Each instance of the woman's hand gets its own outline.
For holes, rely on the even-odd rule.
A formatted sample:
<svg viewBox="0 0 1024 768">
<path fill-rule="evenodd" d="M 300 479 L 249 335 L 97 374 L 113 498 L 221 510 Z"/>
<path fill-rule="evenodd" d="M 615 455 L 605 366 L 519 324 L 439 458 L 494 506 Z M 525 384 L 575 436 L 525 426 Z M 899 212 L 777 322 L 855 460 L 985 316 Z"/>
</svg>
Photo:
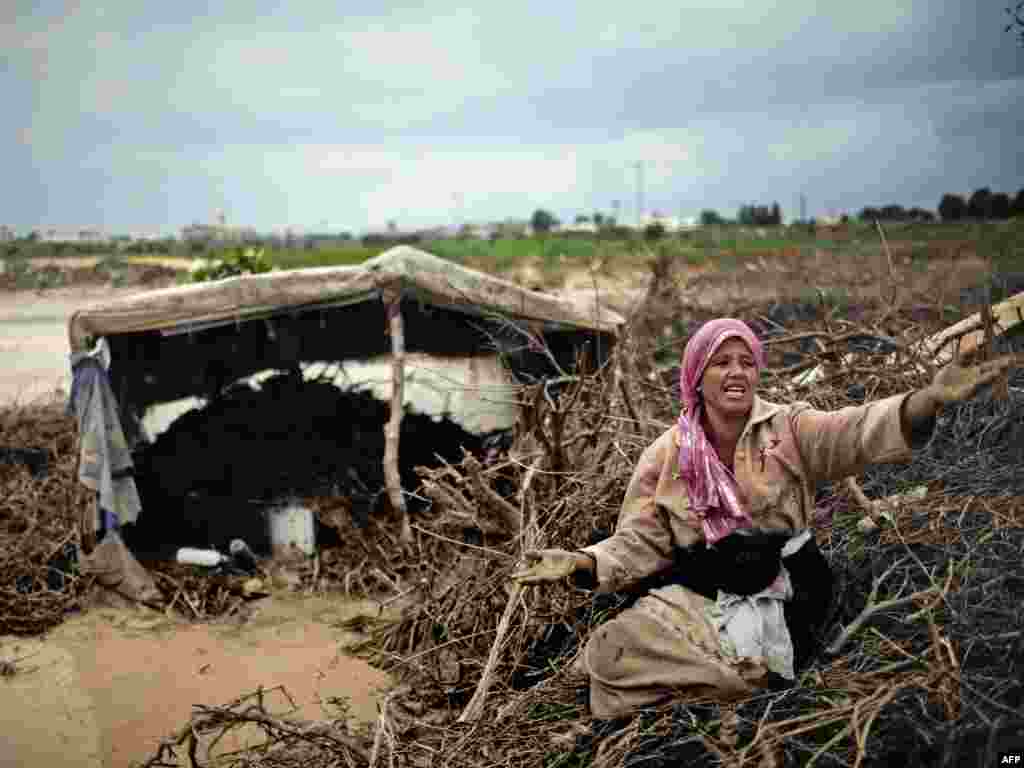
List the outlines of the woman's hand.
<svg viewBox="0 0 1024 768">
<path fill-rule="evenodd" d="M 926 389 L 938 407 L 970 399 L 981 387 L 993 382 L 1000 376 L 1011 368 L 1024 364 L 1024 355 L 1005 355 L 994 360 L 968 367 L 963 367 L 955 363 L 946 366 L 938 370 L 932 382 Z"/>
<path fill-rule="evenodd" d="M 593 567 L 591 558 L 587 554 L 559 549 L 529 550 L 523 555 L 528 565 L 526 569 L 513 573 L 511 577 L 516 583 L 523 585 L 531 585 L 541 583 L 558 581 L 567 577 L 578 571 L 591 571 Z"/>
<path fill-rule="evenodd" d="M 944 406 L 964 401 L 975 395 L 982 387 L 993 382 L 1010 369 L 1024 365 L 1024 355 L 1014 354 L 1005 356 L 977 365 L 964 367 L 956 363 L 952 363 L 938 370 L 930 384 L 923 389 L 915 392 L 907 399 L 905 407 L 906 428 L 911 432 L 925 431 L 929 433 L 937 411 Z"/>
</svg>

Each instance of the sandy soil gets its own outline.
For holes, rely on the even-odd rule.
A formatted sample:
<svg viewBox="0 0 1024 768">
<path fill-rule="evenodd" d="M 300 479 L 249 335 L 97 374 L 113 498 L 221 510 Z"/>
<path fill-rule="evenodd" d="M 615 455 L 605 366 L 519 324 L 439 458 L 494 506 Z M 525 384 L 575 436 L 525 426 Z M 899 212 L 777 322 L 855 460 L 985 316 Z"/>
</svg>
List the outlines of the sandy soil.
<svg viewBox="0 0 1024 768">
<path fill-rule="evenodd" d="M 343 713 L 338 700 L 347 700 L 347 711 L 355 721 L 369 723 L 377 717 L 378 691 L 390 684 L 387 675 L 341 652 L 340 645 L 354 638 L 336 625 L 359 613 L 376 613 L 376 604 L 330 598 L 281 595 L 258 601 L 249 620 L 207 624 L 189 624 L 143 608 L 97 608 L 64 623 L 44 639 L 0 638 L 0 661 L 17 661 L 18 672 L 0 679 L 0 766 L 102 766 L 125 768 L 148 758 L 161 740 L 187 723 L 193 704 L 222 705 L 259 687 L 284 686 L 298 710 L 280 692 L 267 697 L 276 713 L 306 720 L 337 718 Z M 243 733 L 216 748 L 221 752 L 261 740 L 256 732 Z"/>
<path fill-rule="evenodd" d="M 67 270 L 89 269 L 96 266 L 107 257 L 93 256 L 64 256 L 60 257 L 34 257 L 27 259 L 31 269 L 39 269 L 47 267 L 55 267 Z M 187 258 L 161 255 L 132 255 L 122 258 L 125 263 L 143 266 L 164 266 L 172 269 L 187 270 L 192 265 L 192 260 Z"/>
</svg>

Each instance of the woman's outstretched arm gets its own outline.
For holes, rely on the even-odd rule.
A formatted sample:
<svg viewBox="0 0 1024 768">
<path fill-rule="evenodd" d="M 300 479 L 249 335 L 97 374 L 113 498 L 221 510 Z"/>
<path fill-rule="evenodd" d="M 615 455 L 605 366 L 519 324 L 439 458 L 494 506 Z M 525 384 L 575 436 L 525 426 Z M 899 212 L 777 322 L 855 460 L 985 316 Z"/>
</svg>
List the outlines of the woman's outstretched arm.
<svg viewBox="0 0 1024 768">
<path fill-rule="evenodd" d="M 1011 355 L 974 366 L 949 365 L 939 370 L 930 384 L 920 390 L 834 411 L 820 411 L 805 405 L 793 409 L 791 416 L 794 434 L 805 466 L 813 479 L 826 481 L 859 474 L 870 464 L 909 458 L 911 449 L 922 446 L 931 435 L 937 413 L 942 407 L 968 399 L 1010 369 L 1024 363 L 1024 357 Z"/>
</svg>

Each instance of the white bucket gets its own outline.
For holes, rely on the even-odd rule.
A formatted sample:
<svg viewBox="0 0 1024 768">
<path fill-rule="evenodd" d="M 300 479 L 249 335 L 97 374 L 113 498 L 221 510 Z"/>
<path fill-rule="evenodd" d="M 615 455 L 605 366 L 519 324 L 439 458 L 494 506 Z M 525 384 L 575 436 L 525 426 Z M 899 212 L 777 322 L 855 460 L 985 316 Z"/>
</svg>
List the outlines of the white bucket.
<svg viewBox="0 0 1024 768">
<path fill-rule="evenodd" d="M 314 515 L 311 509 L 292 504 L 269 509 L 267 513 L 270 543 L 273 555 L 278 556 L 294 555 L 299 552 L 309 557 L 315 553 L 315 538 Z"/>
</svg>

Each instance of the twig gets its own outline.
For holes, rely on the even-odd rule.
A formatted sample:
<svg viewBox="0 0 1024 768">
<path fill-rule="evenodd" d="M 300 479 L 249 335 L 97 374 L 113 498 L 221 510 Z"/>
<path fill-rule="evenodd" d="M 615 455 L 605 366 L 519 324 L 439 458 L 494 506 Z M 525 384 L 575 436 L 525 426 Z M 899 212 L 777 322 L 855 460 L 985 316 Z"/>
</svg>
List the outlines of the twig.
<svg viewBox="0 0 1024 768">
<path fill-rule="evenodd" d="M 407 665 L 423 657 L 447 647 L 469 640 L 492 634 L 491 630 L 484 630 L 467 635 L 458 637 L 440 644 L 433 646 L 408 657 L 400 659 L 392 668 L 396 668 Z"/>
<path fill-rule="evenodd" d="M 388 706 L 390 702 L 391 694 L 384 698 L 380 706 L 380 711 L 377 723 L 372 750 L 369 757 L 369 768 L 374 768 L 377 764 L 381 748 L 385 739 L 387 739 L 389 750 L 392 754 L 394 750 L 394 737 L 392 733 L 388 716 Z"/>
<path fill-rule="evenodd" d="M 499 623 L 495 639 L 493 643 L 479 683 L 472 698 L 457 720 L 460 723 L 472 722 L 478 720 L 482 713 L 486 697 L 493 680 L 494 673 L 504 646 L 505 636 L 509 629 L 512 617 L 519 603 L 524 588 L 523 584 L 515 584 L 512 588 L 501 619 Z"/>
<path fill-rule="evenodd" d="M 874 502 L 866 496 L 857 481 L 852 475 L 844 479 L 844 483 L 858 504 L 873 520 L 878 511 L 877 502 Z"/>
<path fill-rule="evenodd" d="M 486 503 L 497 512 L 508 528 L 509 534 L 521 529 L 522 523 L 521 515 L 518 509 L 496 493 L 483 479 L 481 475 L 482 467 L 473 455 L 467 455 L 463 463 L 476 490 L 478 498 Z"/>
<path fill-rule="evenodd" d="M 887 611 L 912 603 L 916 600 L 925 598 L 938 590 L 934 587 L 905 596 L 899 596 L 881 602 L 877 602 L 878 593 L 881 586 L 898 566 L 906 560 L 905 556 L 899 560 L 875 580 L 866 606 L 861 612 L 841 633 L 837 639 L 826 648 L 825 653 L 831 656 L 838 655 L 842 649 L 863 626 L 877 616 Z M 906 579 L 897 594 L 901 594 L 906 585 Z"/>
<path fill-rule="evenodd" d="M 410 527 L 427 535 L 447 542 L 454 545 L 477 550 L 507 558 L 515 559 L 514 555 L 491 548 L 470 544 L 466 542 L 461 542 L 429 530 L 414 523 Z"/>
<path fill-rule="evenodd" d="M 623 401 L 629 415 L 633 423 L 635 431 L 639 432 L 642 422 L 638 417 L 631 398 L 627 384 L 624 377 L 619 379 L 619 387 L 623 397 Z"/>
</svg>

